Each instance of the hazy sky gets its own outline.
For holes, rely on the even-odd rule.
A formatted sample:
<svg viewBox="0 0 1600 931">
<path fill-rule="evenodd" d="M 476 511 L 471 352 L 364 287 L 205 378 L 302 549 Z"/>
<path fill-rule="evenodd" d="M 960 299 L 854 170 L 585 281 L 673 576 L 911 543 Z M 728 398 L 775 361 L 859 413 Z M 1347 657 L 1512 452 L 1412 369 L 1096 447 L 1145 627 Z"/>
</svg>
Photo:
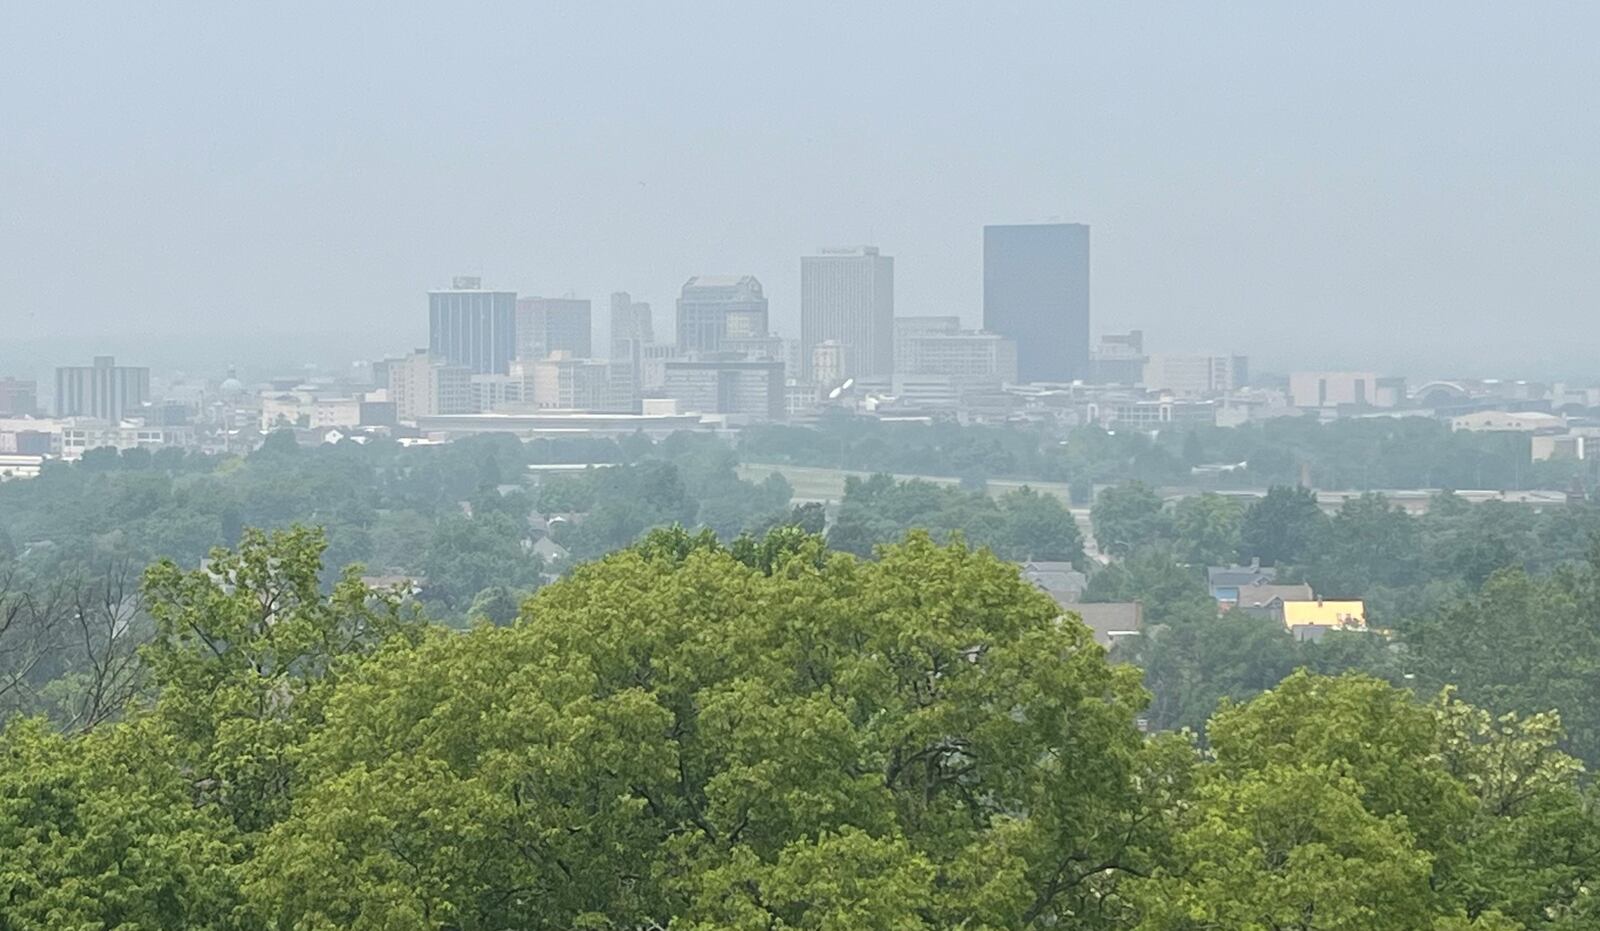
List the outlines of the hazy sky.
<svg viewBox="0 0 1600 931">
<path fill-rule="evenodd" d="M 600 317 L 612 289 L 653 302 L 662 329 L 682 281 L 694 273 L 754 273 L 765 283 L 779 330 L 797 336 L 799 256 L 823 244 L 874 242 L 896 258 L 897 313 L 980 316 L 982 224 L 1058 218 L 1092 225 L 1094 332 L 1142 326 L 1153 349 L 1250 352 L 1257 368 L 1364 366 L 1410 373 L 1600 375 L 1600 4 L 1341 3 L 1169 4 L 692 3 L 436 4 L 432 13 L 393 3 L 7 3 L 0 7 L 0 363 L 55 365 L 50 353 L 106 350 L 218 357 L 304 345 L 305 357 L 374 355 L 425 343 L 425 290 L 464 272 L 524 293 L 587 295 Z"/>
</svg>

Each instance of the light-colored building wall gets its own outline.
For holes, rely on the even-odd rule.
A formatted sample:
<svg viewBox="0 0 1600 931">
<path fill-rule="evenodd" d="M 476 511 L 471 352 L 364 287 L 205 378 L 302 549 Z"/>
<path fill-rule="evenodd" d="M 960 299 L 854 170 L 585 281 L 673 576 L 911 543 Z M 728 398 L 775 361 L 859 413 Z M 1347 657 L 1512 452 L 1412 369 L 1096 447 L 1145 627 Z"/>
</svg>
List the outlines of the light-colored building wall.
<svg viewBox="0 0 1600 931">
<path fill-rule="evenodd" d="M 892 374 L 894 363 L 894 326 L 893 257 L 881 255 L 875 246 L 819 249 L 820 254 L 801 258 L 801 349 L 807 357 L 818 344 L 834 339 L 850 349 L 852 367 L 845 376 L 886 377 Z"/>
<path fill-rule="evenodd" d="M 1515 432 L 1564 431 L 1566 427 L 1566 418 L 1560 415 L 1537 412 L 1480 411 L 1451 418 L 1451 431 L 1490 432 Z"/>
<path fill-rule="evenodd" d="M 1364 405 L 1379 406 L 1378 382 L 1380 377 L 1371 372 L 1313 372 L 1292 372 L 1289 381 L 1291 404 L 1299 408 L 1320 408 L 1344 405 Z"/>
<path fill-rule="evenodd" d="M 1144 365 L 1143 384 L 1150 389 L 1171 392 L 1179 396 L 1198 397 L 1231 392 L 1240 386 L 1240 366 L 1239 357 L 1227 355 L 1184 354 L 1162 353 L 1149 356 Z"/>
<path fill-rule="evenodd" d="M 897 339 L 896 375 L 936 375 L 997 382 L 1014 383 L 1017 379 L 1017 348 L 1014 340 L 995 334 L 960 330 L 904 335 Z"/>
<path fill-rule="evenodd" d="M 475 409 L 475 394 L 471 379 L 473 371 L 465 366 L 449 364 L 436 359 L 426 350 L 418 350 L 407 357 L 388 361 L 389 399 L 395 403 L 397 417 L 404 421 L 416 421 L 419 417 L 473 413 Z"/>
</svg>

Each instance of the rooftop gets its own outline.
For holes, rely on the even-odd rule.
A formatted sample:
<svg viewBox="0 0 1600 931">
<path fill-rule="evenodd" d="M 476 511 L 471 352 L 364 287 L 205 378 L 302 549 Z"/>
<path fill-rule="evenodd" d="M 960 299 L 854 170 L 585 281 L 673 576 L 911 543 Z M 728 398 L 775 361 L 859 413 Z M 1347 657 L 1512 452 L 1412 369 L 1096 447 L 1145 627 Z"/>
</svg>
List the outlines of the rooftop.
<svg viewBox="0 0 1600 931">
<path fill-rule="evenodd" d="M 1338 601 L 1320 600 L 1309 601 L 1285 601 L 1282 606 L 1285 627 L 1292 629 L 1296 627 L 1311 626 L 1351 630 L 1366 630 L 1364 602 L 1359 600 Z"/>
</svg>

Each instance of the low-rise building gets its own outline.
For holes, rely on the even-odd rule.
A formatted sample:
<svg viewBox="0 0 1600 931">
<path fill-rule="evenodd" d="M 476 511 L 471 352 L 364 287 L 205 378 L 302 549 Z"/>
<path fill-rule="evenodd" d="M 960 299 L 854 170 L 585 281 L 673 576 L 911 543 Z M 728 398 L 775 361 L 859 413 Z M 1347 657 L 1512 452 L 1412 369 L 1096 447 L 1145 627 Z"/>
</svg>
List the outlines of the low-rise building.
<svg viewBox="0 0 1600 931">
<path fill-rule="evenodd" d="M 1275 583 L 1277 572 L 1275 567 L 1261 566 L 1259 560 L 1254 560 L 1247 566 L 1207 567 L 1208 588 L 1212 598 L 1216 600 L 1220 608 L 1224 610 L 1240 604 L 1241 590 Z"/>
<path fill-rule="evenodd" d="M 1345 406 L 1390 408 L 1401 405 L 1406 399 L 1405 380 L 1397 377 L 1381 377 L 1372 372 L 1294 372 L 1289 376 L 1289 392 L 1292 405 L 1298 408 L 1319 409 Z"/>
<path fill-rule="evenodd" d="M 1049 561 L 1028 561 L 1021 564 L 1020 570 L 1022 577 L 1064 606 L 1078 603 L 1087 584 L 1087 576 L 1069 562 Z"/>
<path fill-rule="evenodd" d="M 1565 432 L 1567 423 L 1563 415 L 1532 411 L 1485 410 L 1450 418 L 1451 431 L 1490 432 Z"/>
<path fill-rule="evenodd" d="M 149 426 L 133 421 L 112 422 L 90 418 L 66 418 L 62 431 L 61 457 L 67 460 L 79 459 L 89 450 L 108 447 L 123 450 L 139 448 L 154 450 L 165 447 L 185 447 L 194 445 L 195 437 L 193 428 L 188 426 Z"/>
<path fill-rule="evenodd" d="M 1564 434 L 1537 434 L 1530 438 L 1530 455 L 1532 461 L 1581 461 L 1587 459 L 1588 441 L 1590 437 L 1574 433 Z"/>
<path fill-rule="evenodd" d="M 298 389 L 287 392 L 264 392 L 261 397 L 260 428 L 264 433 L 284 427 L 315 428 L 359 426 L 362 422 L 362 399 L 354 397 L 325 398 L 316 396 L 314 391 Z"/>
<path fill-rule="evenodd" d="M 1211 425 L 1216 423 L 1219 406 L 1216 401 L 1160 397 L 1156 398 L 1105 398 L 1086 405 L 1087 421 L 1106 427 L 1121 427 L 1144 430 L 1156 430 L 1177 427 Z"/>
<path fill-rule="evenodd" d="M 1105 603 L 1077 603 L 1069 606 L 1069 613 L 1077 616 L 1091 631 L 1096 642 L 1108 649 L 1114 648 L 1118 643 L 1139 635 L 1142 631 L 1143 617 L 1142 604 L 1138 602 L 1109 602 Z"/>
<path fill-rule="evenodd" d="M 1235 610 L 1248 615 L 1267 617 L 1281 623 L 1283 619 L 1283 603 L 1314 601 L 1316 596 L 1308 583 L 1287 584 L 1259 583 L 1239 588 L 1236 602 L 1218 603 L 1222 610 Z"/>
<path fill-rule="evenodd" d="M 1318 599 L 1306 601 L 1284 601 L 1281 606 L 1284 627 L 1298 640 L 1319 641 L 1328 633 L 1335 631 L 1363 632 L 1367 631 L 1364 602 L 1359 600 L 1335 601 Z"/>
</svg>

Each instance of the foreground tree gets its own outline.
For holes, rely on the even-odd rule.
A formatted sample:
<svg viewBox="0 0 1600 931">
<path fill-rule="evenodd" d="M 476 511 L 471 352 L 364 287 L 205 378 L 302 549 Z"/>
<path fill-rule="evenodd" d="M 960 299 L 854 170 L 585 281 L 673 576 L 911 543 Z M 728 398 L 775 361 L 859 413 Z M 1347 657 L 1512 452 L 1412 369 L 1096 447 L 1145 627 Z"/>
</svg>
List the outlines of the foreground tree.
<svg viewBox="0 0 1600 931">
<path fill-rule="evenodd" d="M 324 727 L 306 745 L 308 789 L 267 840 L 251 899 L 281 926 L 527 928 L 590 926 L 807 927 L 1098 926 L 1123 913 L 1119 878 L 1143 861 L 1147 823 L 1136 787 L 1147 756 L 1130 721 L 1143 699 L 1134 670 L 1109 666 L 1082 626 L 1057 622 L 1058 608 L 991 555 L 914 536 L 872 563 L 824 551 L 818 539 L 799 535 L 772 552 L 745 546 L 746 562 L 710 539 L 678 533 L 608 558 L 537 594 L 517 625 L 386 649 L 335 690 Z"/>
<path fill-rule="evenodd" d="M 1430 706 L 1378 680 L 1354 675 L 1328 679 L 1300 672 L 1249 704 L 1223 707 L 1207 727 L 1214 760 L 1199 768 L 1190 802 L 1173 808 L 1173 841 L 1162 864 L 1133 893 L 1143 909 L 1140 929 L 1243 928 L 1346 931 L 1410 928 L 1454 929 L 1582 928 L 1600 916 L 1590 890 L 1600 875 L 1600 819 L 1575 780 L 1581 766 L 1557 748 L 1561 728 L 1552 716 L 1493 718 L 1446 695 Z"/>
<path fill-rule="evenodd" d="M 1162 541 L 1171 532 L 1171 520 L 1159 496 L 1147 486 L 1139 482 L 1131 482 L 1100 491 L 1091 509 L 1091 519 L 1097 544 L 1102 551 L 1115 555 L 1125 555 L 1136 549 Z"/>
</svg>

